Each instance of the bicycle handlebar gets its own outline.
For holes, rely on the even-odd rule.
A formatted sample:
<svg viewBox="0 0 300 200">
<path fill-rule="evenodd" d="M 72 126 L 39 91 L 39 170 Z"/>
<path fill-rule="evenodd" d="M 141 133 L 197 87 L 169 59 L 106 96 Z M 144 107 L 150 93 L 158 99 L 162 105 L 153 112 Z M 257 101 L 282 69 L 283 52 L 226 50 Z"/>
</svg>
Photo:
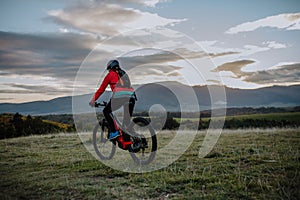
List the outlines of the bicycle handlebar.
<svg viewBox="0 0 300 200">
<path fill-rule="evenodd" d="M 101 103 L 95 102 L 94 106 L 97 107 L 105 107 L 108 103 L 105 101 L 104 101 Z"/>
</svg>

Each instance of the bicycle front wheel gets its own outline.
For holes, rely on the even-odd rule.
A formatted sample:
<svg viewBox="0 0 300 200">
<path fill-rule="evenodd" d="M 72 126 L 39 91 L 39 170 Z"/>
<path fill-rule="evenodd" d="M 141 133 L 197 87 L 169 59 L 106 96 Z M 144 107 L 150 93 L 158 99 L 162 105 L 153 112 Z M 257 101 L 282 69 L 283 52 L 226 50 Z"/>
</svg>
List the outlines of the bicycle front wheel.
<svg viewBox="0 0 300 200">
<path fill-rule="evenodd" d="M 102 160 L 110 160 L 114 155 L 116 151 L 116 145 L 115 141 L 112 142 L 108 140 L 108 137 L 109 131 L 107 123 L 106 124 L 104 120 L 101 124 L 99 123 L 96 124 L 93 131 L 93 145 L 96 153 L 98 157 Z"/>
<path fill-rule="evenodd" d="M 131 157 L 137 164 L 141 165 L 145 165 L 151 163 L 155 157 L 156 152 L 157 148 L 157 140 L 156 135 L 154 130 L 150 124 L 146 119 L 141 117 L 138 117 L 133 119 L 128 129 L 132 131 L 131 136 L 133 142 L 133 146 L 129 149 Z M 134 145 L 138 145 L 138 149 L 133 150 L 134 146 Z"/>
</svg>

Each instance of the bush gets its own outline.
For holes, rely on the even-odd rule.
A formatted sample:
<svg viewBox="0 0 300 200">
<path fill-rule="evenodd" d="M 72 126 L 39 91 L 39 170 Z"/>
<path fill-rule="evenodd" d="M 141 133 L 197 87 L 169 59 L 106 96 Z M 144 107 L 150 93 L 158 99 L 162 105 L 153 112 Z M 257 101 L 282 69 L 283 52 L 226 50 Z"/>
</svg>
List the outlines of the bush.
<svg viewBox="0 0 300 200">
<path fill-rule="evenodd" d="M 166 121 L 164 125 L 163 130 L 167 129 L 170 130 L 178 129 L 178 128 L 180 124 L 172 117 L 167 117 Z"/>
</svg>

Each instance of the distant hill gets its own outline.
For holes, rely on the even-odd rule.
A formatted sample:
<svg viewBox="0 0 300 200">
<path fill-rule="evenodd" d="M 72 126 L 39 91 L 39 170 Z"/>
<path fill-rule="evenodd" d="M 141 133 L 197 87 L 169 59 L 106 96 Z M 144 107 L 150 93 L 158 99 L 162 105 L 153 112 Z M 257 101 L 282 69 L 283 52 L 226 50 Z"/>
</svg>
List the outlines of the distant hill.
<svg viewBox="0 0 300 200">
<path fill-rule="evenodd" d="M 181 110 L 185 112 L 196 111 L 193 110 L 195 106 L 190 97 L 192 92 L 195 91 L 196 96 L 201 110 L 209 110 L 211 103 L 209 91 L 206 86 L 195 86 L 191 87 L 175 82 L 165 82 L 161 83 L 148 84 L 138 87 L 136 92 L 138 98 L 135 109 L 136 112 L 148 111 L 154 104 L 160 104 L 166 110 L 172 112 L 177 112 Z M 296 85 L 292 86 L 277 86 L 255 89 L 237 89 L 225 87 L 228 108 L 247 107 L 251 107 L 255 108 L 262 107 L 279 107 L 296 106 L 300 105 L 300 85 Z M 90 108 L 88 104 L 92 94 L 85 94 L 87 95 L 76 96 L 72 98 L 71 96 L 58 98 L 48 101 L 39 101 L 24 103 L 4 103 L 0 104 L 0 113 L 14 113 L 18 112 L 25 115 L 70 114 L 74 111 L 78 113 L 92 112 L 94 108 Z M 108 100 L 110 96 L 111 92 L 106 92 L 99 101 Z M 215 91 L 219 91 L 223 88 L 219 86 L 209 86 Z M 74 106 L 74 110 L 72 110 L 72 103 Z M 182 100 L 179 102 L 178 97 Z"/>
</svg>

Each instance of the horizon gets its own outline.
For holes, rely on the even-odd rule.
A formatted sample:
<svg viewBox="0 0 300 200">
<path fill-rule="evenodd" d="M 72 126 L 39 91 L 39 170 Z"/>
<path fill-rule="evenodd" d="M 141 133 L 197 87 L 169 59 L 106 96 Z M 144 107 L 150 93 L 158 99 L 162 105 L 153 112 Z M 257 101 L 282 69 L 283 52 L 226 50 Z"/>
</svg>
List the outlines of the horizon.
<svg viewBox="0 0 300 200">
<path fill-rule="evenodd" d="M 21 103 L 37 101 L 48 101 L 52 99 L 69 96 L 83 91 L 89 93 L 95 92 L 105 73 L 105 67 L 108 60 L 118 58 L 130 76 L 134 84 L 139 85 L 152 82 L 173 81 L 188 85 L 223 85 L 229 88 L 240 89 L 255 89 L 276 86 L 291 86 L 300 84 L 300 41 L 299 37 L 300 25 L 300 2 L 296 0 L 283 1 L 279 0 L 261 2 L 257 0 L 249 2 L 241 2 L 237 0 L 221 1 L 197 1 L 163 0 L 99 1 L 95 0 L 87 1 L 78 0 L 74 1 L 60 1 L 56 0 L 43 2 L 35 0 L 22 1 L 14 0 L 5 0 L 1 3 L 0 14 L 0 103 Z"/>
<path fill-rule="evenodd" d="M 268 88 L 281 87 L 287 87 L 300 86 L 300 84 L 286 85 L 275 85 L 262 87 L 256 88 L 249 88 L 245 89 L 241 88 L 237 88 L 221 85 L 191 85 L 193 86 L 183 84 L 179 82 L 173 81 L 175 82 L 178 84 L 179 84 L 190 87 L 208 87 L 206 86 L 212 87 L 216 87 L 214 86 L 221 87 L 225 87 L 225 89 L 230 89 L 237 90 L 235 89 L 242 90 L 248 90 L 246 91 L 253 90 L 264 89 Z M 72 95 L 60 96 L 48 99 L 40 100 L 27 101 L 17 102 L 0 102 L 0 106 L 2 104 L 22 104 L 40 102 L 47 102 L 58 99 L 63 98 L 67 98 L 71 97 L 82 96 L 91 95 L 91 98 L 94 93 L 92 92 L 88 92 L 90 93 L 85 93 L 77 95 Z M 156 84 L 163 83 L 165 82 L 154 82 L 152 83 L 146 83 L 140 86 L 143 86 L 144 86 L 148 84 Z M 110 88 L 105 91 L 107 92 L 111 92 Z M 140 85 L 133 85 L 134 88 L 139 86 Z M 172 81 L 166 81 L 165 83 L 168 82 L 174 82 Z M 290 107 L 288 106 L 282 106 L 285 107 Z M 230 108 L 235 108 L 233 107 L 227 107 Z M 245 107 L 248 107 L 246 104 Z M 274 106 L 277 107 L 279 106 Z M 239 107 L 238 105 L 237 107 Z M 263 105 L 262 107 L 264 107 Z M 270 107 L 272 107 L 271 105 Z"/>
</svg>

